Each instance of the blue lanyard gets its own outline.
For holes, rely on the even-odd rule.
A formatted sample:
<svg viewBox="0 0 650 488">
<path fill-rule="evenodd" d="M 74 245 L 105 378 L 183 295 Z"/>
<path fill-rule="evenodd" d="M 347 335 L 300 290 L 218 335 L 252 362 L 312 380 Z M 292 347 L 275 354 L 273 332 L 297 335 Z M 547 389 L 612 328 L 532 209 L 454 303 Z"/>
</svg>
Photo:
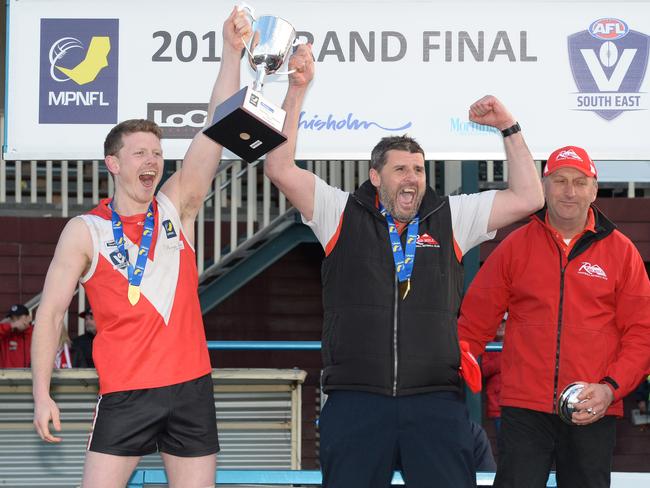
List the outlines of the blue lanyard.
<svg viewBox="0 0 650 488">
<path fill-rule="evenodd" d="M 127 266 L 129 287 L 128 288 L 128 298 L 132 306 L 139 302 L 140 294 L 140 287 L 147 261 L 152 240 L 154 227 L 154 221 L 153 202 L 149 205 L 146 215 L 143 232 L 135 267 L 130 262 L 124 246 L 124 241 L 123 226 L 120 217 L 114 209 L 111 201 L 108 205 L 112 213 L 112 227 L 114 240 L 123 259 Z"/>
<path fill-rule="evenodd" d="M 419 215 L 416 215 L 410 222 L 408 226 L 405 251 L 403 250 L 399 234 L 393 218 L 380 203 L 379 209 L 382 215 L 386 218 L 391 244 L 397 277 L 400 284 L 400 290 L 402 294 L 402 299 L 405 299 L 410 290 L 410 280 L 413 269 L 415 258 L 416 245 L 419 227 Z"/>
</svg>

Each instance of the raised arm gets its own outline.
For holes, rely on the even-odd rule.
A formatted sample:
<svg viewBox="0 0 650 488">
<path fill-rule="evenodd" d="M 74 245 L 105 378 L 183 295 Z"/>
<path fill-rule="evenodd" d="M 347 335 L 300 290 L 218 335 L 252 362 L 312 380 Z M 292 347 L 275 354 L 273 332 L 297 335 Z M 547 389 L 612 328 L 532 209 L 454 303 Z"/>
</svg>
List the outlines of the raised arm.
<svg viewBox="0 0 650 488">
<path fill-rule="evenodd" d="M 172 201 L 178 209 L 185 231 L 193 242 L 193 226 L 194 220 L 209 190 L 221 159 L 222 147 L 200 131 L 191 142 L 180 170 L 167 180 L 161 189 Z M 206 125 L 211 125 L 215 108 L 240 89 L 240 60 L 244 44 L 242 38 L 246 39 L 251 34 L 251 27 L 244 12 L 234 9 L 223 24 L 223 47 L 219 72 L 211 94 L 206 121 Z"/>
<path fill-rule="evenodd" d="M 504 142 L 509 174 L 507 189 L 498 191 L 495 197 L 488 223 L 488 232 L 504 227 L 525 217 L 539 209 L 544 205 L 544 198 L 540 178 L 538 174 L 532 157 L 521 132 L 517 132 L 504 138 Z M 487 95 L 470 106 L 469 117 L 471 121 L 504 130 L 514 125 L 516 121 L 512 115 L 495 96 Z"/>
<path fill-rule="evenodd" d="M 298 125 L 302 104 L 310 82 L 314 74 L 314 62 L 311 50 L 311 45 L 301 45 L 291 57 L 289 63 L 289 68 L 297 70 L 289 77 L 289 86 L 283 107 L 286 112 L 285 122 L 283 131 L 288 140 L 267 155 L 264 166 L 265 173 L 269 178 L 307 220 L 311 220 L 313 215 L 315 182 L 313 174 L 296 166 L 294 162 L 297 138 Z"/>
<path fill-rule="evenodd" d="M 49 430 L 49 421 L 52 420 L 55 430 L 59 431 L 61 428 L 58 408 L 49 393 L 51 376 L 60 336 L 63 317 L 74 294 L 78 281 L 90 264 L 90 257 L 92 253 L 92 243 L 89 231 L 81 219 L 76 218 L 69 221 L 61 235 L 46 277 L 40 304 L 37 311 L 32 341 L 32 365 L 34 408 L 34 425 L 39 437 L 48 442 L 60 442 L 60 438 L 52 435 Z"/>
</svg>

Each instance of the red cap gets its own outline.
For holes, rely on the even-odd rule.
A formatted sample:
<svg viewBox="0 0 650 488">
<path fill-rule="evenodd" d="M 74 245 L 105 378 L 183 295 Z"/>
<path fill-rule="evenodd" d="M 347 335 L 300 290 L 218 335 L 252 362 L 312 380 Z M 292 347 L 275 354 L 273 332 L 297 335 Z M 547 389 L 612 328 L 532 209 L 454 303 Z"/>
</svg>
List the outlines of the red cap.
<svg viewBox="0 0 650 488">
<path fill-rule="evenodd" d="M 577 169 L 587 176 L 597 178 L 597 171 L 593 162 L 585 150 L 579 147 L 573 146 L 568 146 L 555 150 L 549 157 L 547 161 L 543 176 L 547 176 L 558 169 L 565 167 L 571 167 Z"/>
</svg>

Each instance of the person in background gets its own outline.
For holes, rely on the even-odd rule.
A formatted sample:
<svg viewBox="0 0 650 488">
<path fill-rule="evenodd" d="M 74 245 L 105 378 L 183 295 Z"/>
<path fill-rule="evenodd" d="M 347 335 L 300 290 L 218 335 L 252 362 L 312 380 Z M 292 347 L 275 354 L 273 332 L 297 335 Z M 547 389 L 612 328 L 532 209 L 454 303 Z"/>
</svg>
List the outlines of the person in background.
<svg viewBox="0 0 650 488">
<path fill-rule="evenodd" d="M 650 400 L 650 376 L 643 379 L 635 391 L 635 399 L 637 403 L 637 407 L 641 415 L 648 415 L 648 403 Z"/>
<path fill-rule="evenodd" d="M 96 333 L 96 325 L 93 313 L 91 308 L 88 308 L 78 315 L 80 318 L 84 319 L 84 328 L 85 332 L 72 340 L 72 367 L 77 368 L 95 368 L 92 355 L 92 346 Z"/>
<path fill-rule="evenodd" d="M 487 417 L 493 420 L 497 434 L 497 436 L 500 430 L 501 414 L 500 403 L 501 381 L 501 351 L 485 352 L 481 357 L 481 369 L 485 385 L 486 413 Z M 507 316 L 507 312 L 497 331 L 494 342 L 503 342 Z"/>
<path fill-rule="evenodd" d="M 62 323 L 61 329 L 61 333 L 58 347 L 56 353 L 54 364 L 54 368 L 59 369 L 68 369 L 72 367 L 71 352 L 70 348 L 71 344 L 71 340 L 68 333 L 67 328 Z"/>
<path fill-rule="evenodd" d="M 490 442 L 484 428 L 476 422 L 470 421 L 472 436 L 474 440 L 474 458 L 477 471 L 490 472 L 494 472 L 497 467 Z"/>
<path fill-rule="evenodd" d="M 0 368 L 26 368 L 30 366 L 31 341 L 33 330 L 30 311 L 23 304 L 14 304 L 9 308 L 4 320 L 0 321 Z"/>
</svg>

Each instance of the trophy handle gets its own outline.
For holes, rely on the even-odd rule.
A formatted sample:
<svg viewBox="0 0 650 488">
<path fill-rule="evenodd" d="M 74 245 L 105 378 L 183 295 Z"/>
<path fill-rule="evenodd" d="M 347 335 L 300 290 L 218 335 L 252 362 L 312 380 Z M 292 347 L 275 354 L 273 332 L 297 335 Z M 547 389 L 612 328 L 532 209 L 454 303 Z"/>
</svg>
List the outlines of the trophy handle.
<svg viewBox="0 0 650 488">
<path fill-rule="evenodd" d="M 257 20 L 255 16 L 255 9 L 244 1 L 240 1 L 240 2 L 237 6 L 237 11 L 245 11 L 248 15 L 250 17 L 251 25 Z M 247 42 L 242 38 L 245 49 L 250 57 L 253 58 L 253 55 L 248 46 Z"/>
<path fill-rule="evenodd" d="M 288 70 L 283 72 L 277 71 L 273 74 L 278 75 L 288 75 L 293 73 L 296 72 L 296 69 L 291 69 L 293 70 Z M 296 38 L 293 42 L 292 45 L 293 48 L 303 44 L 307 43 Z"/>
<path fill-rule="evenodd" d="M 256 20 L 255 15 L 255 9 L 246 3 L 242 1 L 237 5 L 237 10 L 240 11 L 245 10 L 254 22 Z"/>
</svg>

